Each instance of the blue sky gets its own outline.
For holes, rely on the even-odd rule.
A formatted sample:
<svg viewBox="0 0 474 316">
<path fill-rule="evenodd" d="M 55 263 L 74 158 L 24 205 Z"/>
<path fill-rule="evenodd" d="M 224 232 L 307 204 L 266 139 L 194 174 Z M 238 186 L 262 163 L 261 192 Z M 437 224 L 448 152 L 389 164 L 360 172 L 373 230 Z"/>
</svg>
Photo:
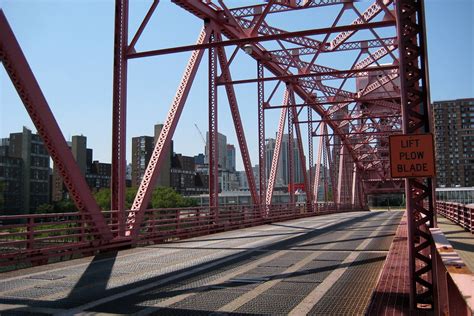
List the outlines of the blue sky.
<svg viewBox="0 0 474 316">
<path fill-rule="evenodd" d="M 0 5 L 8 19 L 67 140 L 73 135 L 82 134 L 88 137 L 88 146 L 94 149 L 94 158 L 106 162 L 110 162 L 113 47 L 114 4 L 113 0 L 0 0 Z M 431 99 L 435 100 L 474 97 L 473 62 L 474 0 L 425 0 L 426 11 L 430 73 Z M 143 135 L 153 135 L 153 125 L 164 120 L 189 56 L 190 52 L 129 61 L 127 147 L 131 145 L 131 137 Z M 194 43 L 202 25 L 202 21 L 168 1 L 162 0 L 146 31 L 136 47 L 140 50 L 153 49 Z M 194 155 L 203 151 L 204 146 L 194 124 L 198 125 L 205 135 L 207 128 L 207 59 L 204 58 L 174 137 L 174 150 L 185 155 Z M 0 66 L 0 137 L 6 137 L 11 132 L 20 131 L 23 125 L 35 129 L 4 70 Z M 253 163 L 257 164 L 256 86 L 236 86 L 237 93 Z M 220 88 L 219 130 L 228 136 L 228 142 L 238 146 L 224 91 Z M 313 26 L 316 20 L 326 24 L 325 15 L 333 9 L 327 8 L 318 13 L 318 20 L 309 14 L 303 18 L 290 15 L 283 23 L 286 29 Z M 253 76 L 256 70 L 256 63 L 243 53 L 239 53 L 232 71 L 234 78 L 247 78 Z M 130 33 L 134 32 L 149 7 L 150 1 L 131 1 L 130 16 Z M 267 114 L 267 138 L 274 135 L 279 111 L 272 111 Z M 251 1 L 232 1 L 232 3 L 245 4 Z M 237 164 L 238 169 L 243 169 L 239 158 Z M 345 22 L 350 23 L 352 17 L 348 16 Z M 271 84 L 265 90 L 271 91 Z M 281 103 L 282 92 L 278 97 Z M 317 10 L 302 10 L 312 12 Z"/>
</svg>

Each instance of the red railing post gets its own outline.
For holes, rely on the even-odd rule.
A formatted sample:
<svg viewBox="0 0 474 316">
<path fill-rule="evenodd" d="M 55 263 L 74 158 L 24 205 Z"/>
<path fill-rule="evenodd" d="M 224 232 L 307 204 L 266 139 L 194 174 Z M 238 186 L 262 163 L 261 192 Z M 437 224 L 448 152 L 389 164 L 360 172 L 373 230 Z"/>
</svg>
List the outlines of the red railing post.
<svg viewBox="0 0 474 316">
<path fill-rule="evenodd" d="M 85 217 L 83 213 L 80 213 L 79 216 L 80 234 L 79 241 L 81 242 L 85 241 L 85 220 L 84 216 Z"/>
<path fill-rule="evenodd" d="M 34 219 L 33 217 L 29 217 L 27 220 L 27 233 L 26 237 L 27 237 L 26 249 L 30 250 L 34 248 L 34 228 L 35 224 Z"/>
</svg>

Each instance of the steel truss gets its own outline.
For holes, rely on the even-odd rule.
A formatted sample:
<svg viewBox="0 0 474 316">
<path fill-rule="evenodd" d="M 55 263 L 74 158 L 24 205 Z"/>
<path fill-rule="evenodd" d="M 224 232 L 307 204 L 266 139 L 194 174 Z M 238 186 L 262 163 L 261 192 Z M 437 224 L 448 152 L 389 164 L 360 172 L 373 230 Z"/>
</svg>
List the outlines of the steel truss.
<svg viewBox="0 0 474 316">
<path fill-rule="evenodd" d="M 104 243 L 127 239 L 137 241 L 147 220 L 145 215 L 160 168 L 170 144 L 204 53 L 208 49 L 209 97 L 209 211 L 214 223 L 219 222 L 217 120 L 219 86 L 225 88 L 254 207 L 258 209 L 259 219 L 269 216 L 283 143 L 285 126 L 288 134 L 288 192 L 290 202 L 295 203 L 295 161 L 299 158 L 308 212 L 316 212 L 320 203 L 341 207 L 346 204 L 366 208 L 367 195 L 382 192 L 400 192 L 403 188 L 401 180 L 389 177 L 388 136 L 397 133 L 431 133 L 430 124 L 423 10 L 423 0 L 375 0 L 371 3 L 342 0 L 338 1 L 255 1 L 255 5 L 240 7 L 228 7 L 233 1 L 213 0 L 172 0 L 175 4 L 202 20 L 204 25 L 196 44 L 137 52 L 135 47 L 152 16 L 158 7 L 159 0 L 154 0 L 130 42 L 128 38 L 128 0 L 116 0 L 115 11 L 112 154 L 112 208 L 115 215 L 111 229 L 89 191 L 43 95 L 4 16 L 0 13 L 0 57 L 9 75 L 75 202 L 79 210 L 93 221 L 92 229 L 98 240 Z M 169 54 L 190 51 L 190 57 L 130 211 L 125 209 L 125 180 L 127 72 L 128 60 Z M 433 290 L 431 279 L 430 238 L 423 228 L 434 225 L 432 187 L 431 179 L 411 179 L 405 181 L 409 224 L 409 238 L 412 287 L 411 300 L 413 308 L 425 304 L 432 304 Z M 251 161 L 234 85 L 256 83 L 257 95 L 255 106 L 258 123 L 258 181 L 254 178 Z M 309 10 L 317 11 L 321 6 L 334 8 L 330 24 L 302 30 L 286 30 L 278 24 L 278 17 L 290 11 L 303 14 Z M 269 171 L 266 167 L 265 111 L 281 108 L 274 153 Z M 233 59 L 242 49 L 256 62 L 256 78 L 232 79 Z M 346 54 L 350 65 L 324 64 L 321 56 L 333 53 Z M 316 165 L 313 158 L 313 136 L 318 140 Z M 284 102 L 275 101 L 274 96 L 284 88 Z M 342 24 L 342 17 L 349 14 L 354 18 L 351 24 Z M 225 47 L 234 47 L 233 55 L 227 60 Z M 292 156 L 294 145 L 300 158 Z M 319 197 L 320 188 L 323 192 L 323 202 Z M 306 108 L 306 118 L 301 117 Z M 308 162 L 304 150 L 308 150 Z"/>
<path fill-rule="evenodd" d="M 398 0 L 397 10 L 400 59 L 401 91 L 403 126 L 403 133 L 408 134 L 432 133 L 428 80 L 427 57 L 426 50 L 423 0 L 412 1 Z M 431 236 L 425 227 L 435 227 L 433 183 L 431 178 L 414 178 L 405 180 L 405 186 L 407 210 L 410 275 L 411 284 L 410 301 L 412 308 L 428 306 L 434 307 L 433 269 L 432 260 L 434 256 L 431 252 Z"/>
</svg>

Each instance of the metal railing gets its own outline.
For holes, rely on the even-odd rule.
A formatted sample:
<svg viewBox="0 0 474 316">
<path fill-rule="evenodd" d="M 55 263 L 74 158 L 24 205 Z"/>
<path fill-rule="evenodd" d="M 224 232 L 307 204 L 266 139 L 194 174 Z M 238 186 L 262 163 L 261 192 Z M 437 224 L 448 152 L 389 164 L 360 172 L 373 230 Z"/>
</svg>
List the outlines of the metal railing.
<svg viewBox="0 0 474 316">
<path fill-rule="evenodd" d="M 430 228 L 432 239 L 433 268 L 436 288 L 436 294 L 435 315 L 474 315 L 474 275 L 455 251 L 445 236 L 439 228 Z"/>
<path fill-rule="evenodd" d="M 4 270 L 43 264 L 95 254 L 101 251 L 121 248 L 129 246 L 167 242 L 192 237 L 304 217 L 327 214 L 345 211 L 355 211 L 360 210 L 351 205 L 318 204 L 309 209 L 306 204 L 281 204 L 264 207 L 244 205 L 222 206 L 217 209 L 205 207 L 154 209 L 146 210 L 143 222 L 139 228 L 138 238 L 134 240 L 119 235 L 119 225 L 117 221 L 116 211 L 102 212 L 111 230 L 116 237 L 110 242 L 105 242 L 94 232 L 91 218 L 84 214 L 78 213 L 64 213 L 0 216 L 0 266 Z"/>
<path fill-rule="evenodd" d="M 463 204 L 451 202 L 436 201 L 436 209 L 437 213 L 442 215 L 450 220 L 455 223 L 459 225 L 474 234 L 474 207 L 467 206 Z"/>
</svg>

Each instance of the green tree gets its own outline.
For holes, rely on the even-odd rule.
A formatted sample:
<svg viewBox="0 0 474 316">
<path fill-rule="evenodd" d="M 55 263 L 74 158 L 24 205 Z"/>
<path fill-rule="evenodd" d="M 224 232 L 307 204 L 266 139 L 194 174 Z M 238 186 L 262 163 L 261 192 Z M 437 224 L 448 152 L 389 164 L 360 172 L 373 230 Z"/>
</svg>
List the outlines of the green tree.
<svg viewBox="0 0 474 316">
<path fill-rule="evenodd" d="M 101 188 L 100 190 L 94 193 L 94 196 L 97 203 L 102 210 L 110 210 L 111 206 L 111 192 L 110 188 Z M 131 187 L 133 188 L 127 188 L 126 191 L 125 201 L 127 210 L 128 209 L 130 209 L 132 205 L 137 192 L 137 188 Z"/>
<path fill-rule="evenodd" d="M 36 208 L 36 212 L 34 213 L 40 214 L 53 213 L 55 212 L 55 208 L 54 205 L 47 203 L 45 203 L 40 205 Z"/>
<path fill-rule="evenodd" d="M 194 199 L 188 198 L 183 197 L 171 188 L 167 187 L 158 187 L 153 191 L 152 196 L 151 203 L 149 203 L 148 208 L 164 208 L 187 207 L 195 206 L 199 203 Z M 103 188 L 93 194 L 99 206 L 103 210 L 110 210 L 111 194 L 111 190 L 108 188 Z M 126 188 L 126 208 L 130 209 L 132 205 L 138 190 L 136 187 Z"/>
<path fill-rule="evenodd" d="M 167 208 L 182 207 L 185 203 L 182 196 L 169 187 L 158 187 L 153 192 L 151 204 L 152 208 Z"/>
<path fill-rule="evenodd" d="M 100 190 L 94 193 L 94 196 L 97 203 L 102 210 L 110 210 L 111 200 L 111 190 L 108 188 L 101 188 Z"/>
<path fill-rule="evenodd" d="M 63 199 L 63 200 L 56 202 L 54 206 L 54 211 L 57 212 L 76 212 L 78 211 L 73 201 L 69 199 Z"/>
<path fill-rule="evenodd" d="M 197 200 L 189 198 L 184 197 L 175 191 L 171 188 L 167 187 L 159 187 L 154 190 L 152 197 L 151 206 L 153 208 L 167 208 L 188 207 L 195 206 L 198 204 Z"/>
<path fill-rule="evenodd" d="M 138 188 L 136 187 L 129 187 L 131 188 L 127 188 L 126 193 L 126 208 L 129 209 L 130 209 L 132 205 L 138 190 Z"/>
</svg>

